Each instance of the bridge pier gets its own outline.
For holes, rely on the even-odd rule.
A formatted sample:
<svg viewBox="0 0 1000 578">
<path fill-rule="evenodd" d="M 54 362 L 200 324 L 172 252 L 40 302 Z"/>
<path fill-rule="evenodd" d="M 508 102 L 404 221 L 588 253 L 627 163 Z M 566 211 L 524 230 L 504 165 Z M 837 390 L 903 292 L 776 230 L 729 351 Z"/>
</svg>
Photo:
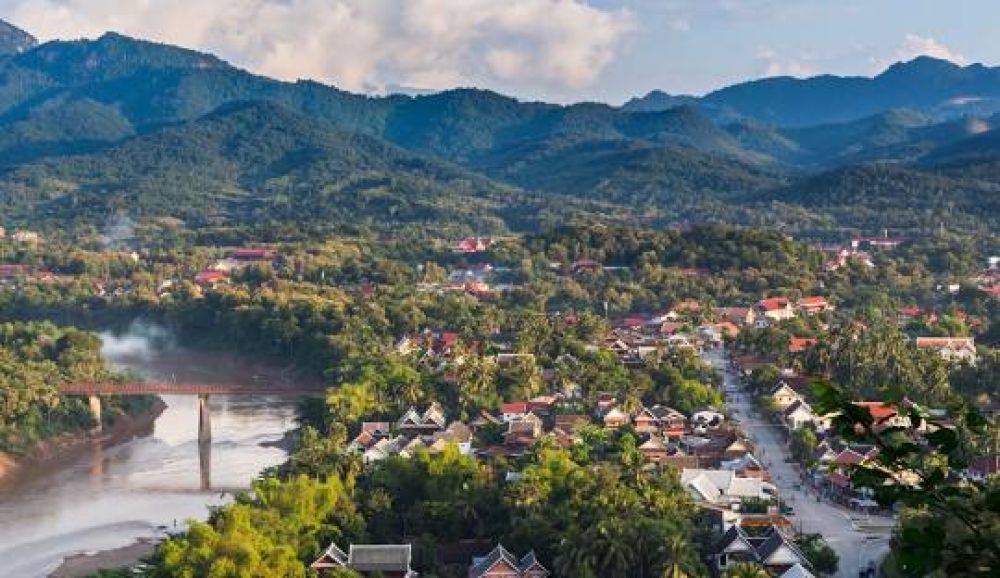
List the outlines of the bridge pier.
<svg viewBox="0 0 1000 578">
<path fill-rule="evenodd" d="M 91 415 L 96 424 L 93 430 L 96 434 L 102 432 L 102 404 L 100 398 L 96 395 L 89 395 L 89 407 Z"/>
<path fill-rule="evenodd" d="M 198 437 L 199 443 L 210 443 L 211 439 L 211 427 L 209 402 L 209 394 L 199 394 L 199 424 Z"/>
</svg>

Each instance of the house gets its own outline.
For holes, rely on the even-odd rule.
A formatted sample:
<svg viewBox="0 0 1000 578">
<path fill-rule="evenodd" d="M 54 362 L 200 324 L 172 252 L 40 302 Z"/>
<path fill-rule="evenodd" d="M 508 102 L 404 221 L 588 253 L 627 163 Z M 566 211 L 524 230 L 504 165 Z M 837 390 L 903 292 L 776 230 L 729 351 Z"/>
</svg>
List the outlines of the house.
<svg viewBox="0 0 1000 578">
<path fill-rule="evenodd" d="M 533 414 L 529 413 L 525 417 L 509 422 L 507 431 L 504 435 L 504 445 L 513 446 L 529 447 L 535 443 L 541 435 L 543 430 L 543 422 L 539 417 Z"/>
<path fill-rule="evenodd" d="M 600 269 L 600 264 L 591 259 L 580 259 L 571 264 L 571 270 L 573 274 L 595 273 L 596 271 Z"/>
<path fill-rule="evenodd" d="M 906 326 L 922 317 L 924 313 L 920 307 L 914 306 L 901 308 L 898 312 L 897 317 L 897 321 L 899 325 Z"/>
<path fill-rule="evenodd" d="M 656 462 L 660 461 L 668 456 L 668 448 L 663 439 L 652 433 L 643 443 L 638 446 L 638 450 L 644 455 L 647 461 Z"/>
<path fill-rule="evenodd" d="M 806 338 L 792 337 L 789 342 L 788 351 L 790 353 L 802 353 L 818 344 L 818 339 L 812 338 Z"/>
<path fill-rule="evenodd" d="M 858 249 L 863 247 L 885 249 L 893 249 L 897 247 L 906 240 L 901 238 L 888 237 L 888 234 L 881 237 L 857 237 L 852 239 L 850 244 L 852 249 Z"/>
<path fill-rule="evenodd" d="M 568 434 L 574 434 L 581 426 L 592 423 L 589 417 L 584 415 L 566 414 L 561 414 L 554 417 L 554 421 L 553 430 L 559 430 Z"/>
<path fill-rule="evenodd" d="M 598 396 L 596 410 L 597 417 L 603 418 L 603 416 L 617 405 L 617 401 L 615 397 L 608 393 L 600 393 Z"/>
<path fill-rule="evenodd" d="M 211 288 L 215 288 L 220 284 L 228 282 L 229 276 L 226 272 L 220 271 L 207 270 L 201 272 L 195 276 L 194 283 L 202 287 Z"/>
<path fill-rule="evenodd" d="M 822 296 L 808 296 L 802 298 L 797 301 L 797 306 L 799 310 L 808 315 L 812 315 L 832 309 L 826 298 Z"/>
<path fill-rule="evenodd" d="M 399 545 L 351 545 L 347 554 L 333 543 L 309 566 L 318 571 L 320 575 L 328 575 L 338 569 L 344 569 L 351 570 L 365 577 L 398 578 L 415 578 L 419 575 L 411 569 L 411 545 L 407 544 Z"/>
<path fill-rule="evenodd" d="M 713 326 L 721 337 L 726 338 L 734 339 L 739 336 L 740 330 L 738 325 L 729 321 L 721 321 Z"/>
<path fill-rule="evenodd" d="M 781 380 L 771 392 L 771 399 L 775 406 L 779 408 L 782 412 L 796 401 L 803 401 L 801 395 L 784 380 Z"/>
<path fill-rule="evenodd" d="M 630 416 L 620 408 L 614 407 L 605 414 L 602 419 L 605 427 L 609 429 L 615 429 L 627 426 L 631 423 Z"/>
<path fill-rule="evenodd" d="M 755 307 L 760 316 L 756 321 L 757 327 L 767 327 L 772 322 L 784 321 L 795 317 L 795 311 L 789 299 L 784 297 L 774 297 L 760 300 Z"/>
<path fill-rule="evenodd" d="M 454 252 L 466 254 L 479 253 L 489 250 L 495 243 L 495 239 L 488 237 L 467 237 L 456 242 L 453 248 Z"/>
<path fill-rule="evenodd" d="M 754 308 L 742 307 L 719 307 L 715 308 L 715 317 L 720 321 L 727 321 L 741 327 L 752 325 L 756 319 L 756 312 Z"/>
<path fill-rule="evenodd" d="M 412 436 L 415 435 L 431 435 L 445 428 L 447 422 L 443 409 L 437 402 L 433 402 L 422 414 L 418 413 L 416 409 L 412 407 L 407 410 L 397 423 L 397 428 L 401 433 Z"/>
<path fill-rule="evenodd" d="M 977 357 L 974 338 L 939 337 L 917 337 L 915 346 L 919 349 L 937 351 L 945 360 L 953 362 L 963 362 L 975 364 Z"/>
<path fill-rule="evenodd" d="M 741 503 L 744 498 L 754 498 L 768 500 L 776 499 L 777 489 L 773 484 L 757 478 L 746 478 L 738 477 L 734 471 L 717 469 L 691 469 L 685 468 L 681 473 L 681 484 L 689 493 L 695 501 L 712 505 L 728 507 L 732 505 Z"/>
<path fill-rule="evenodd" d="M 506 423 L 521 419 L 529 413 L 529 406 L 528 402 L 511 402 L 507 403 L 501 403 L 500 410 L 501 419 Z"/>
<path fill-rule="evenodd" d="M 810 406 L 804 400 L 796 400 L 783 410 L 782 420 L 790 430 L 795 430 L 799 429 L 809 423 L 813 423 L 817 418 Z"/>
<path fill-rule="evenodd" d="M 39 242 L 41 238 L 38 232 L 23 230 L 18 230 L 12 235 L 11 239 L 15 242 L 29 244 L 35 244 Z"/>
<path fill-rule="evenodd" d="M 637 413 L 634 419 L 634 428 L 637 433 L 651 433 L 658 432 L 660 428 L 660 421 L 647 407 L 642 407 Z"/>
<path fill-rule="evenodd" d="M 811 564 L 792 539 L 777 527 L 773 526 L 762 536 L 752 536 L 739 525 L 732 525 L 712 548 L 710 558 L 715 573 L 722 574 L 728 568 L 735 564 L 742 563 L 756 564 L 765 570 L 771 576 L 782 577 L 787 574 L 790 578 L 812 578 Z"/>
<path fill-rule="evenodd" d="M 498 545 L 486 556 L 474 558 L 468 572 L 468 578 L 547 578 L 551 573 L 538 561 L 533 550 L 520 559 L 507 550 L 502 545 Z"/>
<path fill-rule="evenodd" d="M 677 410 L 663 405 L 656 405 L 648 411 L 657 419 L 660 431 L 669 439 L 677 439 L 684 435 L 687 431 L 688 421 L 686 416 Z"/>
</svg>

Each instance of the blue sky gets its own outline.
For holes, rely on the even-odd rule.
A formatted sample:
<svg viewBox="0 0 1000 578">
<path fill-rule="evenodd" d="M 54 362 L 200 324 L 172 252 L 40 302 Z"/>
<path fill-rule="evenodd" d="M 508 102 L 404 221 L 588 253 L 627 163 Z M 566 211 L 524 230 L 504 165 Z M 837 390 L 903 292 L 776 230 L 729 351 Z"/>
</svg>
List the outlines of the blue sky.
<svg viewBox="0 0 1000 578">
<path fill-rule="evenodd" d="M 438 89 L 467 85 L 488 88 L 523 98 L 559 101 L 597 100 L 618 103 L 652 89 L 698 94 L 743 80 L 778 74 L 805 76 L 817 74 L 872 75 L 896 61 L 927 54 L 962 62 L 1000 63 L 1000 34 L 996 33 L 1000 4 L 994 0 L 509 0 L 131 0 L 0 0 L 0 15 L 43 39 L 93 37 L 110 30 L 209 51 L 249 70 L 289 80 L 307 77 L 355 91 L 378 93 L 391 86 Z"/>
</svg>

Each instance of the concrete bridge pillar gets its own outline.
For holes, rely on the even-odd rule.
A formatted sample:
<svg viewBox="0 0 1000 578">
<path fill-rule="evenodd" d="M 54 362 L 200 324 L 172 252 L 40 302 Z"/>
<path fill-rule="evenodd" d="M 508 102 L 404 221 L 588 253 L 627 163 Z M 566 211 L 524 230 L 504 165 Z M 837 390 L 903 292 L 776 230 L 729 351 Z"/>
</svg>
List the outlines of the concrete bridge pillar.
<svg viewBox="0 0 1000 578">
<path fill-rule="evenodd" d="M 209 401 L 209 394 L 199 394 L 199 426 L 198 437 L 199 443 L 210 443 L 211 439 L 211 427 Z"/>
<path fill-rule="evenodd" d="M 102 406 L 100 398 L 96 395 L 89 395 L 89 407 L 91 415 L 94 420 L 96 425 L 93 431 L 99 433 L 102 431 Z"/>
</svg>

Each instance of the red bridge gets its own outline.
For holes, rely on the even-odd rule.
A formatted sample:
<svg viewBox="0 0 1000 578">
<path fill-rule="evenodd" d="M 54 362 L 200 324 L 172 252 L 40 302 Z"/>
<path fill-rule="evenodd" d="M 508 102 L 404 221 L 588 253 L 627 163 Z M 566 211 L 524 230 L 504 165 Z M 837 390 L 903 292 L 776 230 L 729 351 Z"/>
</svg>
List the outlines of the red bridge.
<svg viewBox="0 0 1000 578">
<path fill-rule="evenodd" d="M 235 384 L 173 383 L 110 383 L 81 383 L 65 384 L 59 387 L 62 393 L 77 395 L 169 395 L 173 394 L 186 395 L 237 395 L 300 396 L 319 395 L 325 392 L 324 385 L 292 385 L 265 383 Z"/>
</svg>

